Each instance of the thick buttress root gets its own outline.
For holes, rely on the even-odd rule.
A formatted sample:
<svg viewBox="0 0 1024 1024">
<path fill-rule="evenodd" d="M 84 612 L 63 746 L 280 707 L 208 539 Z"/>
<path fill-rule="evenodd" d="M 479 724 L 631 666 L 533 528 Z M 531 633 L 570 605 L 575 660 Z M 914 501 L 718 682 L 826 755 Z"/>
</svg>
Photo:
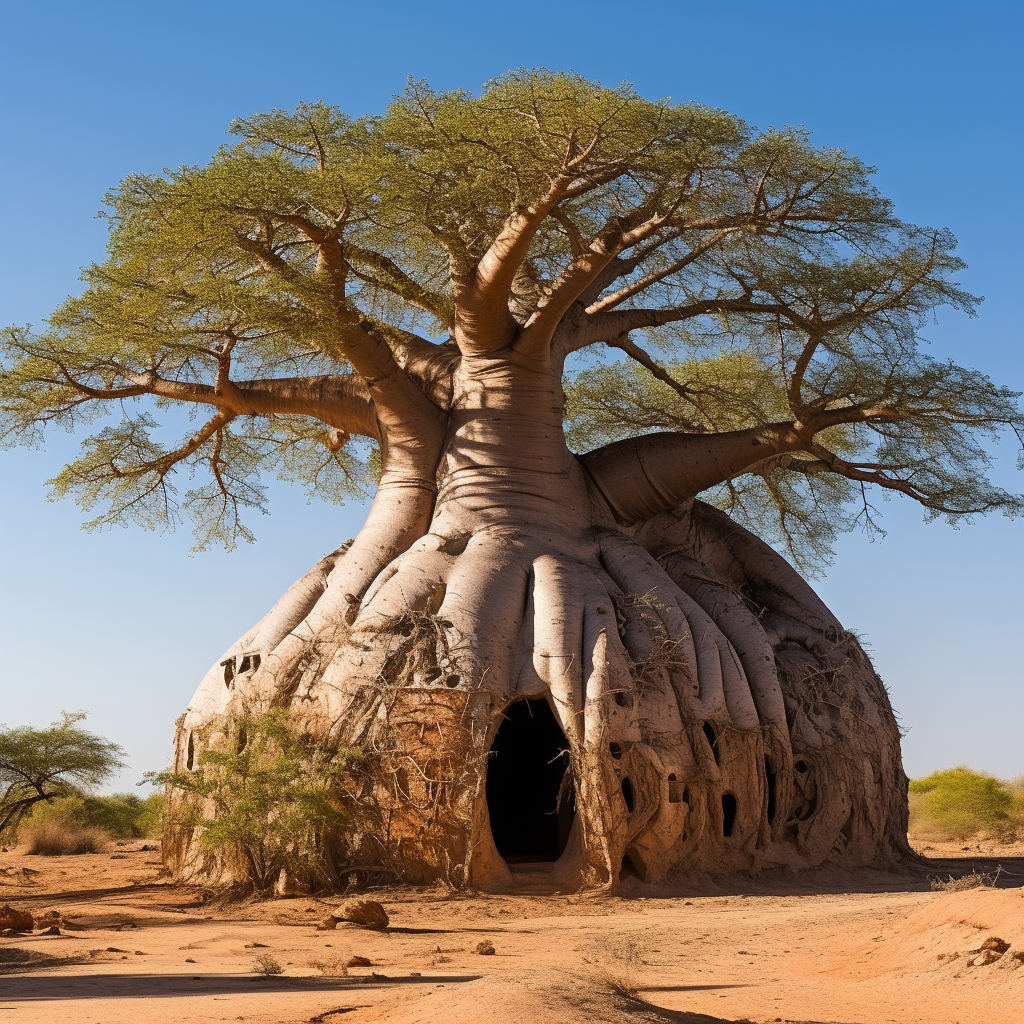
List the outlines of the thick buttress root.
<svg viewBox="0 0 1024 1024">
<path fill-rule="evenodd" d="M 889 865 L 906 856 L 905 778 L 899 766 L 899 735 L 884 688 L 859 646 L 780 557 L 714 509 L 696 503 L 625 533 L 601 526 L 580 544 L 497 528 L 441 537 L 429 532 L 354 593 L 340 594 L 324 581 L 344 577 L 345 551 L 335 552 L 304 577 L 209 673 L 178 727 L 176 768 L 184 769 L 200 745 L 225 743 L 222 722 L 243 708 L 287 706 L 312 734 L 363 747 L 367 769 L 360 828 L 336 860 L 374 865 L 407 880 L 508 887 L 516 878 L 493 841 L 485 786 L 489 753 L 506 708 L 521 698 L 546 698 L 567 741 L 576 819 L 551 875 L 553 886 L 616 885 L 625 870 L 653 883 L 676 873 L 722 875 L 782 867 Z M 182 874 L 230 876 L 231 866 L 204 858 L 186 836 L 170 846 L 172 865 Z"/>
</svg>

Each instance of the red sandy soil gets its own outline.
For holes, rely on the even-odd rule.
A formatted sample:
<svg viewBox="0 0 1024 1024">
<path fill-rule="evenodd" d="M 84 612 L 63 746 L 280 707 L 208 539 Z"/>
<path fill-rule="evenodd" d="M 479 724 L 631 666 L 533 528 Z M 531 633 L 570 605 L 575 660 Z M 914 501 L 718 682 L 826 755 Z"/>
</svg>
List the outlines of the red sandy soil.
<svg viewBox="0 0 1024 1024">
<path fill-rule="evenodd" d="M 674 1021 L 701 1024 L 736 1020 L 833 1024 L 1021 1024 L 1024 1015 L 1024 848 L 971 844 L 918 843 L 932 861 L 920 874 L 770 881 L 655 895 L 631 880 L 622 896 L 454 894 L 438 889 L 384 888 L 340 897 L 228 902 L 210 892 L 174 884 L 161 873 L 158 854 L 135 842 L 104 854 L 47 858 L 0 853 L 0 902 L 35 913 L 56 909 L 68 922 L 61 935 L 0 937 L 0 1024 L 73 1021 L 83 1024 L 167 1024 L 242 1021 L 252 1024 L 358 1024 L 369 1021 L 421 1024 Z M 316 931 L 314 925 L 334 908 L 355 898 L 374 898 L 385 905 L 392 923 L 383 934 L 341 923 L 335 931 Z M 993 869 L 1003 865 L 997 888 L 935 893 L 926 877 Z M 1010 944 L 1010 949 L 989 965 L 971 966 L 982 943 L 993 936 Z M 260 954 L 271 954 L 286 971 L 278 978 L 259 978 L 251 969 Z M 373 966 L 340 971 L 352 955 L 368 957 Z M 489 939 L 496 954 L 479 955 L 475 947 Z"/>
</svg>

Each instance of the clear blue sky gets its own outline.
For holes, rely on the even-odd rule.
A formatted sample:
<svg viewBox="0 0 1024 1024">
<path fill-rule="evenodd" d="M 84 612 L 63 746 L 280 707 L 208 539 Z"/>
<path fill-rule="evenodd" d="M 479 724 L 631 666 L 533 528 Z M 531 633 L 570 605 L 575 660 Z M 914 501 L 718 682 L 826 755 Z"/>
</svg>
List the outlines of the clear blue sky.
<svg viewBox="0 0 1024 1024">
<path fill-rule="evenodd" d="M 410 74 L 441 88 L 472 88 L 514 66 L 570 68 L 610 84 L 629 79 L 645 96 L 693 100 L 730 109 L 758 126 L 805 124 L 820 144 L 844 147 L 879 168 L 877 181 L 905 219 L 953 229 L 969 266 L 964 285 L 987 297 L 978 320 L 947 314 L 930 331 L 933 352 L 980 368 L 1001 383 L 1024 389 L 1024 355 L 1018 306 L 1024 269 L 1021 190 L 1024 3 L 934 0 L 751 2 L 376 3 L 214 0 L 170 3 L 3 1 L 0 5 L 0 184 L 5 240 L 0 249 L 0 323 L 38 323 L 78 285 L 78 267 L 102 255 L 105 227 L 93 217 L 105 192 L 127 173 L 207 160 L 233 117 L 322 97 L 352 113 L 380 112 Z M 272 515 L 255 523 L 259 543 L 242 551 L 188 557 L 188 531 L 165 537 L 132 529 L 87 536 L 77 506 L 47 504 L 43 485 L 78 442 L 58 433 L 43 451 L 1 453 L 0 722 L 45 724 L 63 709 L 87 709 L 92 727 L 127 746 L 132 760 L 121 787 L 167 762 L 173 725 L 210 662 L 321 555 L 356 532 L 367 508 L 306 505 L 297 493 L 275 486 Z M 904 500 L 883 503 L 888 537 L 872 543 L 859 534 L 843 539 L 833 569 L 816 587 L 846 625 L 865 634 L 906 729 L 905 764 L 912 776 L 961 762 L 1004 776 L 1024 772 L 1024 586 L 1024 524 L 993 518 L 958 530 L 921 522 L 921 513 Z M 995 474 L 1003 486 L 1024 487 L 1009 442 L 998 450 Z"/>
</svg>

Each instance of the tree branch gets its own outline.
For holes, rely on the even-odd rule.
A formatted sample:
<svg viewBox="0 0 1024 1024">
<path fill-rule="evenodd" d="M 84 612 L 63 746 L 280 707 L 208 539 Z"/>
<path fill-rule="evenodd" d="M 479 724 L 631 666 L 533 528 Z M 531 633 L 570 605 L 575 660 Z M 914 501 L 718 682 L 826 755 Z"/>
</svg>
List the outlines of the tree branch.
<svg viewBox="0 0 1024 1024">
<path fill-rule="evenodd" d="M 580 456 L 580 462 L 606 501 L 617 521 L 624 524 L 640 522 L 677 507 L 684 501 L 751 468 L 767 458 L 784 452 L 806 450 L 807 442 L 794 428 L 794 423 L 783 422 L 745 430 L 714 434 L 658 433 L 618 441 Z"/>
</svg>

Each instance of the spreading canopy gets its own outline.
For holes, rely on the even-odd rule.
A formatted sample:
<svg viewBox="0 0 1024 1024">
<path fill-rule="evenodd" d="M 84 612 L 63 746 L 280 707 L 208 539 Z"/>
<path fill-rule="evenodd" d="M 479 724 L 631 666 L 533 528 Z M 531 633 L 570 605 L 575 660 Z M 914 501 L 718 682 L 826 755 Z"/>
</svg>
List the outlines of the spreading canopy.
<svg viewBox="0 0 1024 1024">
<path fill-rule="evenodd" d="M 60 721 L 45 729 L 0 726 L 0 834 L 15 826 L 35 804 L 51 800 L 70 785 L 90 789 L 106 781 L 116 770 L 125 766 L 121 759 L 125 752 L 120 746 L 85 730 L 79 724 L 86 716 L 84 712 L 72 713 L 64 712 Z"/>
<path fill-rule="evenodd" d="M 1016 515 L 1024 501 L 988 481 L 985 443 L 1007 428 L 1023 431 L 1018 395 L 961 366 L 931 358 L 921 350 L 921 329 L 939 306 L 974 313 L 976 301 L 953 280 L 962 267 L 950 232 L 904 224 L 870 182 L 871 169 L 843 151 L 816 148 L 799 129 L 756 131 L 726 112 L 693 104 L 645 101 L 628 86 L 607 89 L 572 74 L 518 71 L 491 82 L 479 97 L 411 83 L 382 116 L 354 119 L 321 102 L 235 121 L 233 141 L 207 165 L 127 178 L 108 198 L 108 257 L 85 270 L 86 289 L 57 309 L 42 333 L 18 326 L 5 330 L 0 406 L 7 441 L 35 443 L 50 423 L 69 428 L 104 420 L 52 486 L 97 512 L 89 527 L 124 521 L 170 526 L 184 509 L 195 521 L 199 546 L 252 538 L 241 514 L 266 506 L 265 474 L 296 480 L 331 501 L 367 492 L 383 464 L 430 450 L 443 431 L 458 359 L 501 353 L 567 367 L 566 435 L 623 524 L 651 513 L 642 499 L 616 493 L 615 474 L 662 456 L 675 466 L 652 484 L 665 501 L 703 494 L 806 563 L 825 557 L 835 532 L 871 515 L 870 489 L 901 492 L 950 520 L 996 509 Z M 724 437 L 711 462 L 691 470 L 694 437 Z M 182 470 L 197 482 L 179 499 L 173 481 Z M 185 427 L 182 410 L 204 411 L 202 425 Z"/>
</svg>

